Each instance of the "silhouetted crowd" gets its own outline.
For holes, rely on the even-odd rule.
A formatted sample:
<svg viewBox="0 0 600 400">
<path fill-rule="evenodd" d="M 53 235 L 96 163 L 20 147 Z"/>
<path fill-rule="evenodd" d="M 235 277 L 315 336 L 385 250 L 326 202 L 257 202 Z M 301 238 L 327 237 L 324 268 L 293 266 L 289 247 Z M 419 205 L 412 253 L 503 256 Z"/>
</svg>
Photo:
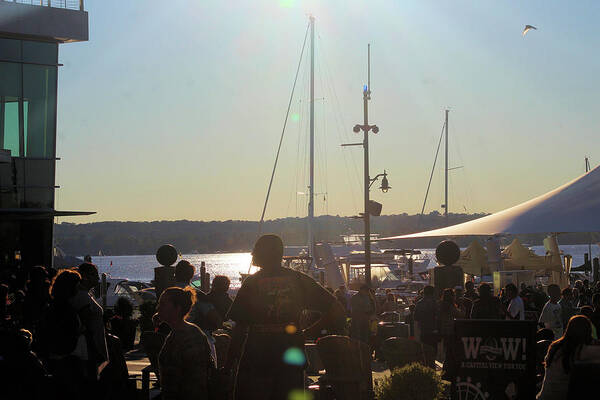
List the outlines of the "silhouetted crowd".
<svg viewBox="0 0 600 400">
<path fill-rule="evenodd" d="M 0 287 L 0 374 L 3 398 L 60 399 L 88 398 L 95 399 L 123 398 L 127 396 L 128 374 L 123 351 L 123 345 L 131 347 L 133 339 L 127 321 L 131 321 L 133 306 L 123 298 L 115 309 L 116 315 L 106 314 L 89 292 L 99 283 L 98 270 L 94 264 L 85 261 L 77 268 L 58 271 L 40 266 L 3 271 Z M 115 321 L 115 333 L 111 329 L 111 321 Z M 124 341 L 113 333 L 123 336 Z"/>
<path fill-rule="evenodd" d="M 253 263 L 261 269 L 246 279 L 233 301 L 228 294 L 230 282 L 226 276 L 215 276 L 208 294 L 194 286 L 195 267 L 184 259 L 175 266 L 174 284 L 163 291 L 157 303 L 144 303 L 139 308 L 140 318 L 133 320 L 134 307 L 127 298 L 119 298 L 113 309 L 103 309 L 94 297 L 94 289 L 99 290 L 99 275 L 96 266 L 89 261 L 76 268 L 57 271 L 40 266 L 27 269 L 3 270 L 0 276 L 0 379 L 3 399 L 128 399 L 136 397 L 135 382 L 130 380 L 124 352 L 134 349 L 139 325 L 139 345 L 146 352 L 157 377 L 162 399 L 231 399 L 288 398 L 292 393 L 304 391 L 305 341 L 331 335 L 345 335 L 368 344 L 376 352 L 383 339 L 376 329 L 398 321 L 398 315 L 407 308 L 406 332 L 394 331 L 395 336 L 415 337 L 417 341 L 430 347 L 444 363 L 444 376 L 452 381 L 455 357 L 452 353 L 456 319 L 515 320 L 535 320 L 539 328 L 536 339 L 539 399 L 565 398 L 571 376 L 580 361 L 600 361 L 598 334 L 600 326 L 600 284 L 592 288 L 587 280 L 574 282 L 573 288 L 546 287 L 508 284 L 495 294 L 491 285 L 483 282 L 476 288 L 472 281 L 461 287 L 439 291 L 427 285 L 412 304 L 403 302 L 388 289 L 383 297 L 364 284 L 353 295 L 342 286 L 335 290 L 325 288 L 306 275 L 282 266 L 283 244 L 276 235 L 263 235 L 252 251 Z"/>
<path fill-rule="evenodd" d="M 209 371 L 216 371 L 216 342 L 212 333 L 222 327 L 222 322 L 232 301 L 228 294 L 229 280 L 226 276 L 215 276 L 210 293 L 205 293 L 189 285 L 195 269 L 188 261 L 182 261 L 175 267 L 177 284 L 173 287 L 165 290 L 155 315 L 155 303 L 150 302 L 140 307 L 141 317 L 133 320 L 134 306 L 126 297 L 120 297 L 112 309 L 103 309 L 94 296 L 100 289 L 98 268 L 90 262 L 84 262 L 76 268 L 58 270 L 42 267 L 3 269 L 0 281 L 0 399 L 135 399 L 135 381 L 130 380 L 124 353 L 133 349 L 139 324 L 141 330 L 160 338 L 160 344 L 156 356 L 160 361 L 155 373 L 162 378 L 163 399 L 182 397 L 169 395 L 171 390 L 182 391 L 182 378 L 192 376 L 195 370 L 202 370 L 203 379 L 189 381 L 188 386 L 198 394 L 206 392 Z M 185 325 L 194 327 L 179 333 L 173 306 L 169 308 L 170 303 L 176 305 L 193 322 Z M 188 364 L 181 370 L 181 360 L 187 360 Z M 144 313 L 150 321 L 143 324 Z M 150 317 L 154 314 L 154 324 Z"/>
<path fill-rule="evenodd" d="M 455 366 L 453 362 L 454 320 L 458 318 L 496 320 L 530 320 L 537 321 L 536 347 L 537 383 L 539 391 L 538 399 L 566 399 L 568 394 L 570 374 L 575 364 L 579 362 L 600 362 L 600 346 L 591 346 L 599 343 L 597 333 L 600 326 L 600 283 L 591 288 L 588 280 L 577 280 L 572 288 L 561 289 L 556 283 L 548 285 L 545 292 L 541 284 L 535 287 L 522 284 L 520 288 L 511 283 L 494 295 L 492 286 L 486 283 L 481 283 L 476 291 L 473 282 L 467 282 L 464 288 L 444 289 L 438 299 L 434 287 L 426 286 L 415 302 L 414 310 L 411 317 L 414 321 L 417 339 L 438 351 L 438 359 L 444 360 L 444 378 L 452 380 Z"/>
</svg>

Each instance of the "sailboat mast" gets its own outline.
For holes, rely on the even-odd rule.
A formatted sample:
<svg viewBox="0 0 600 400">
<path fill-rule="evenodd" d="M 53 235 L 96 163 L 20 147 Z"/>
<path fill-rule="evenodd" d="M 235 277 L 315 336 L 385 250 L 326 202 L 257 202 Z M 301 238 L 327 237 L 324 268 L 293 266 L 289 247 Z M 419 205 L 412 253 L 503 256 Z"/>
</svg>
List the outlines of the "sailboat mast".
<svg viewBox="0 0 600 400">
<path fill-rule="evenodd" d="M 310 86 L 310 167 L 308 211 L 308 251 L 310 256 L 314 258 L 314 179 L 314 22 L 315 20 L 313 16 L 310 16 L 311 51 Z"/>
<path fill-rule="evenodd" d="M 448 118 L 449 110 L 446 109 L 445 112 L 445 198 L 444 209 L 445 225 L 447 226 L 449 225 L 448 220 L 448 170 L 449 172 L 448 165 Z"/>
</svg>

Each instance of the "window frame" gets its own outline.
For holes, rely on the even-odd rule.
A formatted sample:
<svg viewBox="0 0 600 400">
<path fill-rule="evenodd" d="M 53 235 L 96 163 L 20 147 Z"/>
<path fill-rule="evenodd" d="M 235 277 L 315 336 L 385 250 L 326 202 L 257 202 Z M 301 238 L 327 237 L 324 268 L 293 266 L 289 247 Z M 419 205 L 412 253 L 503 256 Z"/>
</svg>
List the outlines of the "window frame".
<svg viewBox="0 0 600 400">
<path fill-rule="evenodd" d="M 20 60 L 12 59 L 5 59 L 0 56 L 0 62 L 20 64 L 20 74 L 18 108 L 19 140 L 19 153 L 14 157 L 22 158 L 51 159 L 56 160 L 57 128 L 58 84 L 58 67 L 63 65 L 58 63 L 58 51 L 59 49 L 58 42 L 16 39 L 9 37 L 0 37 L 0 39 L 9 40 L 13 40 L 19 42 L 20 48 Z M 54 98 L 54 106 L 51 111 L 53 114 L 53 143 L 50 149 L 44 150 L 45 156 L 43 157 L 36 156 L 28 157 L 26 152 L 25 133 L 25 129 L 24 92 L 25 70 L 24 65 L 34 65 L 51 67 L 55 67 Z M 48 63 L 31 61 L 25 61 L 24 52 L 24 42 L 41 43 L 45 43 L 54 45 L 55 51 L 55 58 L 56 62 L 52 63 Z M 48 150 L 52 153 L 48 154 Z"/>
</svg>

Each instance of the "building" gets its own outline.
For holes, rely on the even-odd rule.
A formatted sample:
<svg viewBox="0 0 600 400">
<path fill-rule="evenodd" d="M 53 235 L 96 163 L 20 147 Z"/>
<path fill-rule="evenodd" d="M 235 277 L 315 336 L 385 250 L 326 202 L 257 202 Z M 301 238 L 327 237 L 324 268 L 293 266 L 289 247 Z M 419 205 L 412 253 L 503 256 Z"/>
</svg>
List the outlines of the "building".
<svg viewBox="0 0 600 400">
<path fill-rule="evenodd" d="M 0 272 L 14 266 L 52 265 L 53 243 L 53 218 L 57 216 L 91 214 L 87 212 L 55 211 L 55 170 L 56 166 L 57 104 L 58 53 L 60 44 L 84 41 L 88 41 L 88 15 L 83 6 L 83 0 L 0 0 Z"/>
</svg>

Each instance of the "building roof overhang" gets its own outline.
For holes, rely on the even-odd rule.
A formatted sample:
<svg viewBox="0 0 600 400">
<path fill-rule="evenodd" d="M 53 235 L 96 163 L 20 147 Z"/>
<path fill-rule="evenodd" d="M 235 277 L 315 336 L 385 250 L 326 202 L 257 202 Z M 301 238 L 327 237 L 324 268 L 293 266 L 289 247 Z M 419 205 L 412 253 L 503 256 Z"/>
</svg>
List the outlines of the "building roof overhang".
<svg viewBox="0 0 600 400">
<path fill-rule="evenodd" d="M 3 209 L 0 209 L 0 221 L 20 219 L 43 219 L 68 216 L 78 216 L 91 215 L 97 213 L 94 211 L 62 211 L 46 208 L 7 208 Z"/>
</svg>

